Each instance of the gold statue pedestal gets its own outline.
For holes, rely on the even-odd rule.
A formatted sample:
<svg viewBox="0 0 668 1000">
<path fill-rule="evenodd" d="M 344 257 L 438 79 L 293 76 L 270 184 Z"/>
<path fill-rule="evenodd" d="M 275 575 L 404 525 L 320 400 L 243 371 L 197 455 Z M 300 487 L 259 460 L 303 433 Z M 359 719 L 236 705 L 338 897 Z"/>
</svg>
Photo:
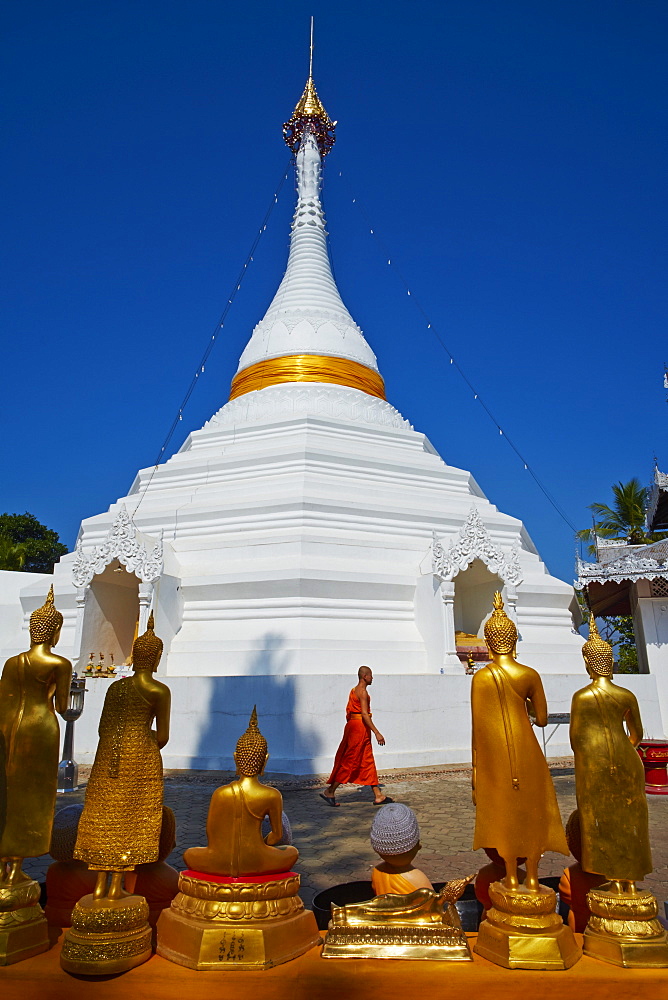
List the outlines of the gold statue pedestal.
<svg viewBox="0 0 668 1000">
<path fill-rule="evenodd" d="M 152 930 L 148 922 L 149 908 L 144 896 L 128 895 L 113 900 L 106 897 L 96 900 L 93 894 L 88 894 L 77 903 L 72 913 L 72 927 L 65 932 L 60 959 L 61 967 L 67 972 L 87 976 L 111 975 L 127 971 L 147 961 L 152 956 Z"/>
<path fill-rule="evenodd" d="M 474 952 L 497 965 L 511 969 L 550 970 L 557 971 L 571 968 L 581 957 L 581 951 L 576 942 L 572 931 L 556 912 L 556 893 L 542 884 L 538 892 L 525 891 L 521 886 L 518 890 L 509 890 L 501 881 L 490 884 L 489 893 L 493 906 L 480 926 Z"/>
<path fill-rule="evenodd" d="M 21 879 L 14 884 L 0 883 L 0 965 L 9 965 L 31 957 L 49 949 L 48 923 L 39 902 L 40 885 L 21 872 Z"/>
<path fill-rule="evenodd" d="M 668 968 L 668 935 L 657 918 L 658 910 L 657 901 L 651 892 L 638 891 L 634 894 L 614 892 L 606 888 L 610 883 L 588 892 L 587 901 L 592 914 L 584 933 L 584 953 L 599 960 L 625 968 Z"/>
<path fill-rule="evenodd" d="M 472 961 L 470 949 L 455 906 L 427 888 L 420 888 L 409 894 L 384 894 L 365 902 L 332 907 L 332 914 L 323 949 L 323 958 L 352 958 L 466 961 Z"/>
<path fill-rule="evenodd" d="M 319 944 L 321 940 L 313 912 L 305 909 L 299 894 L 300 876 L 294 872 L 278 873 L 270 875 L 216 876 L 187 870 L 179 876 L 179 891 L 168 910 L 163 910 L 157 925 L 157 953 L 172 962 L 199 971 L 260 971 L 290 961 Z"/>
</svg>

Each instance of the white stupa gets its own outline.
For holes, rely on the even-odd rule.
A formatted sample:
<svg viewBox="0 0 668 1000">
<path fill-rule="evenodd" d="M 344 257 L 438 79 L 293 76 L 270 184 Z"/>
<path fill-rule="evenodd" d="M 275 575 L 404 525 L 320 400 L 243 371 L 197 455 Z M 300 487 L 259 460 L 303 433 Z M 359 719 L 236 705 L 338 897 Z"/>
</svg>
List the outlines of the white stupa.
<svg viewBox="0 0 668 1000">
<path fill-rule="evenodd" d="M 395 767 L 469 759 L 469 679 L 465 652 L 475 648 L 498 588 L 520 630 L 519 658 L 543 672 L 551 711 L 568 711 L 571 693 L 586 681 L 571 615 L 573 588 L 549 574 L 522 522 L 494 508 L 469 472 L 448 466 L 426 439 L 387 401 L 375 354 L 344 304 L 331 272 L 320 192 L 322 159 L 334 142 L 334 130 L 310 79 L 284 134 L 296 153 L 297 197 L 287 269 L 270 307 L 256 327 L 240 359 L 228 402 L 165 463 L 139 472 L 129 491 L 104 513 L 83 520 L 75 552 L 63 558 L 54 571 L 56 603 L 66 616 L 60 651 L 84 667 L 91 651 L 112 654 L 119 665 L 128 658 L 136 628 L 143 630 L 151 607 L 165 648 L 160 670 L 173 692 L 172 737 L 163 754 L 166 766 L 230 766 L 232 750 L 255 702 L 272 753 L 271 769 L 300 773 L 327 770 L 341 734 L 346 696 L 362 662 L 375 672 L 374 709 L 388 744 L 378 755 L 380 766 Z M 77 758 L 83 763 L 94 754 L 98 715 L 109 680 L 95 679 L 88 684 L 87 707 L 77 727 Z M 5 630 L 6 656 L 24 647 L 27 616 L 44 599 L 46 579 L 38 577 L 27 587 L 22 573 L 23 635 Z M 565 732 L 551 745 L 566 750 Z"/>
</svg>

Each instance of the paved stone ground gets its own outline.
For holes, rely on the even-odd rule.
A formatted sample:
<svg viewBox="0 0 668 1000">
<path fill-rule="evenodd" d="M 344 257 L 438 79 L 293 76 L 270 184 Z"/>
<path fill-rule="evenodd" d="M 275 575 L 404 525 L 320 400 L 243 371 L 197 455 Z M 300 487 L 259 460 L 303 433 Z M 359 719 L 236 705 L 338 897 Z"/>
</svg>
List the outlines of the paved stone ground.
<svg viewBox="0 0 668 1000">
<path fill-rule="evenodd" d="M 277 774 L 264 776 L 266 781 L 281 789 L 300 857 L 297 868 L 302 877 L 302 897 L 308 906 L 316 893 L 341 882 L 369 879 L 376 857 L 369 844 L 369 832 L 375 810 L 371 789 L 345 785 L 336 792 L 341 807 L 331 808 L 317 796 L 325 784 L 324 776 L 305 778 Z M 472 873 L 485 863 L 484 853 L 471 851 L 475 815 L 470 792 L 470 769 L 465 764 L 416 770 L 385 772 L 380 779 L 387 794 L 413 808 L 418 816 L 423 847 L 417 862 L 435 882 Z M 177 848 L 168 861 L 183 870 L 182 851 L 187 847 L 205 843 L 205 821 L 212 790 L 234 777 L 230 772 L 172 771 L 165 775 L 165 803 L 174 810 L 177 820 Z M 668 796 L 648 796 L 651 840 L 655 870 L 644 883 L 662 902 L 668 899 Z M 564 822 L 575 807 L 575 790 L 572 760 L 566 759 L 549 762 Z M 539 872 L 545 876 L 560 874 L 568 860 L 557 854 L 545 854 Z M 25 861 L 24 871 L 43 882 L 50 856 Z M 76 801 L 84 801 L 82 791 L 58 796 L 57 809 Z"/>
</svg>

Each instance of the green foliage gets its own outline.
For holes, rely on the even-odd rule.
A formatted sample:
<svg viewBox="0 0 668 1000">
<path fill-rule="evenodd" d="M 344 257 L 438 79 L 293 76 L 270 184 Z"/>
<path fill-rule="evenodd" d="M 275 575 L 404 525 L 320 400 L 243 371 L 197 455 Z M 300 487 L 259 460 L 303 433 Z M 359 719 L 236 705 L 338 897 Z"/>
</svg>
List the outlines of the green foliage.
<svg viewBox="0 0 668 1000">
<path fill-rule="evenodd" d="M 22 544 L 16 544 L 6 535 L 0 533 L 0 570 L 19 571 L 23 568 L 26 558 L 26 547 Z"/>
<path fill-rule="evenodd" d="M 605 639 L 615 648 L 616 672 L 630 674 L 639 672 L 637 651 L 633 620 L 632 615 L 615 615 L 601 618 L 606 626 Z"/>
<path fill-rule="evenodd" d="M 15 548 L 20 548 L 23 552 L 23 565 L 1 566 L 7 569 L 22 569 L 27 572 L 42 573 L 51 573 L 55 562 L 68 551 L 67 546 L 60 542 L 58 533 L 42 524 L 33 515 L 26 512 L 25 514 L 0 514 L 0 536 Z M 0 561 L 2 557 L 0 549 Z"/>
<path fill-rule="evenodd" d="M 578 538 L 591 542 L 588 551 L 590 555 L 596 555 L 596 537 L 607 539 L 615 539 L 630 545 L 646 544 L 666 537 L 666 532 L 648 533 L 645 529 L 645 515 L 649 494 L 648 488 L 642 486 L 636 477 L 625 483 L 620 482 L 612 486 L 614 500 L 612 508 L 608 504 L 594 503 L 588 506 L 594 515 L 594 524 L 592 528 L 584 529 L 577 533 Z"/>
</svg>

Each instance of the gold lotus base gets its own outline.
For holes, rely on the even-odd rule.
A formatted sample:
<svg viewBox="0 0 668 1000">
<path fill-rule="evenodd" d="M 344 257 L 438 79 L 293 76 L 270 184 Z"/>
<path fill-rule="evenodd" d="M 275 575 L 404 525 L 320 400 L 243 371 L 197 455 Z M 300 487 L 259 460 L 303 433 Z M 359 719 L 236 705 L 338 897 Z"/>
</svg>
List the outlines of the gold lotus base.
<svg viewBox="0 0 668 1000">
<path fill-rule="evenodd" d="M 117 900 L 102 899 L 96 900 L 90 893 L 77 903 L 72 913 L 72 927 L 65 932 L 60 961 L 62 968 L 67 972 L 89 976 L 108 975 L 124 972 L 141 964 L 151 957 L 152 930 L 147 921 L 149 912 L 147 901 L 141 896 L 129 895 Z"/>
<path fill-rule="evenodd" d="M 21 880 L 11 885 L 0 882 L 0 965 L 10 965 L 48 950 L 49 946 L 48 925 L 42 909 L 38 902 L 40 897 L 40 885 L 21 872 Z"/>
<path fill-rule="evenodd" d="M 455 905 L 444 900 L 431 890 L 422 887 L 407 895 L 385 894 L 365 902 L 332 908 L 332 915 L 323 949 L 323 958 L 355 958 L 466 961 L 473 960 Z"/>
<path fill-rule="evenodd" d="M 157 925 L 157 953 L 172 962 L 199 971 L 223 971 L 230 970 L 253 971 L 268 969 L 292 960 L 321 942 L 313 912 L 304 909 L 303 903 L 297 894 L 300 880 L 298 875 L 290 875 L 257 883 L 217 883 L 183 874 L 179 878 L 179 892 L 168 909 L 162 912 Z"/>
<path fill-rule="evenodd" d="M 668 935 L 657 918 L 658 908 L 656 898 L 649 892 L 638 892 L 632 895 L 616 893 L 602 886 L 588 892 L 587 900 L 592 915 L 584 932 L 584 953 L 599 960 L 625 968 L 668 968 Z"/>
<path fill-rule="evenodd" d="M 480 926 L 474 952 L 497 965 L 511 969 L 549 970 L 555 971 L 569 969 L 580 959 L 582 953 L 575 940 L 573 933 L 556 912 L 556 893 L 543 885 L 538 893 L 507 889 L 501 882 L 495 882 L 488 889 L 493 906 Z"/>
</svg>

